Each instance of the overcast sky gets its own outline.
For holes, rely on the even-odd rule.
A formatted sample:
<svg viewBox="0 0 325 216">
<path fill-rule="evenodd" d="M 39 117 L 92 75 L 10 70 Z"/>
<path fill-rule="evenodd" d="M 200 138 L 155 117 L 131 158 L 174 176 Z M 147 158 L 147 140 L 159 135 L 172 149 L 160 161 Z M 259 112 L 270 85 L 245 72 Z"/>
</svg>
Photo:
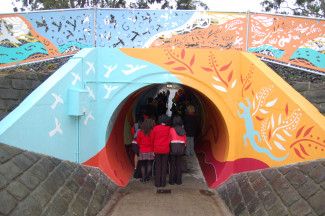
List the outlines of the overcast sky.
<svg viewBox="0 0 325 216">
<path fill-rule="evenodd" d="M 201 1 L 206 3 L 212 11 L 222 11 L 235 12 L 250 11 L 257 12 L 261 11 L 261 9 L 260 2 L 263 0 L 201 0 Z M 8 13 L 13 12 L 12 7 L 11 0 L 0 0 L 0 13 Z"/>
</svg>

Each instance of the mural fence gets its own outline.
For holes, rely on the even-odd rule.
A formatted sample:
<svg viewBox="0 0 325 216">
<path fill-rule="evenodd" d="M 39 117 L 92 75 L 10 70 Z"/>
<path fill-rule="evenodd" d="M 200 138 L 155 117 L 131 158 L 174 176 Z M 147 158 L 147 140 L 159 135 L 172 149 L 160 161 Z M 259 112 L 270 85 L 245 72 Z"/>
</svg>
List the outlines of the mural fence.
<svg viewBox="0 0 325 216">
<path fill-rule="evenodd" d="M 198 11 L 144 10 L 104 9 L 92 8 L 88 9 L 79 9 L 6 14 L 0 14 L 0 68 L 20 63 L 36 61 L 73 54 L 84 47 L 107 47 L 114 48 L 171 47 L 232 49 L 251 52 L 264 59 L 289 66 L 300 67 L 306 70 L 325 72 L 325 20 L 257 13 L 229 13 Z"/>
</svg>

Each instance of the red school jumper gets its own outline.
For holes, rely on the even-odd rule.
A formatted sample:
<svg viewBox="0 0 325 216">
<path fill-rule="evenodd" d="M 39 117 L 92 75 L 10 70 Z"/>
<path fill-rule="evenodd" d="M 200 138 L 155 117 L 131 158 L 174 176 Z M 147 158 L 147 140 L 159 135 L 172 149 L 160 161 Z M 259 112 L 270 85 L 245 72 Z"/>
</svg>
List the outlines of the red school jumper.
<svg viewBox="0 0 325 216">
<path fill-rule="evenodd" d="M 153 149 L 153 144 L 151 138 L 151 132 L 147 135 L 141 130 L 139 130 L 136 138 L 137 145 L 138 143 L 140 153 L 144 153 L 153 152 L 154 148 Z"/>
<path fill-rule="evenodd" d="M 170 150 L 169 144 L 170 146 L 170 138 L 169 133 L 170 127 L 166 125 L 162 124 L 159 125 L 156 125 L 151 132 L 152 141 L 154 146 L 154 153 L 163 154 L 168 154 Z"/>
<path fill-rule="evenodd" d="M 177 134 L 176 130 L 174 128 L 170 128 L 170 137 L 171 143 L 184 143 L 182 144 L 186 145 L 186 135 L 181 136 Z"/>
</svg>

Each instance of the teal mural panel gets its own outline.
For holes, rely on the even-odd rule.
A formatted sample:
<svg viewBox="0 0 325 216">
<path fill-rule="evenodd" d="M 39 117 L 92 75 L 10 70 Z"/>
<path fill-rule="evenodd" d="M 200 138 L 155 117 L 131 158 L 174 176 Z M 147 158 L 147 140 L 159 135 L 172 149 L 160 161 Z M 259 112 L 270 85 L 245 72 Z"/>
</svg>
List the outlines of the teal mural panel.
<svg viewBox="0 0 325 216">
<path fill-rule="evenodd" d="M 122 105 L 124 99 L 143 87 L 156 83 L 165 83 L 170 82 L 181 83 L 176 77 L 164 69 L 151 63 L 128 56 L 118 49 L 102 48 L 86 48 L 79 52 L 40 86 L 35 90 L 12 112 L 0 122 L 0 142 L 28 150 L 53 156 L 62 159 L 77 162 L 85 162 L 98 153 L 105 145 L 109 136 L 117 114 L 116 110 Z M 73 112 L 70 110 L 78 110 Z"/>
</svg>

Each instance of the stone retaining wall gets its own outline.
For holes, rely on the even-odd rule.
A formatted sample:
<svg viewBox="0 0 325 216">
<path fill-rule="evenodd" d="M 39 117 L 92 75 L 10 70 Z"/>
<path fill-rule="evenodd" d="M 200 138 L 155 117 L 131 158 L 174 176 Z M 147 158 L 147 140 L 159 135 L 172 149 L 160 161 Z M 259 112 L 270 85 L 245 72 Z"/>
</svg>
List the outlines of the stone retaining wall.
<svg viewBox="0 0 325 216">
<path fill-rule="evenodd" d="M 313 83 L 308 81 L 306 82 L 291 81 L 289 84 L 300 93 L 315 106 L 316 106 L 323 115 L 325 115 L 325 81 L 323 82 Z"/>
<path fill-rule="evenodd" d="M 316 161 L 308 162 L 277 168 L 271 168 L 263 170 L 243 173 L 238 174 L 233 176 L 217 189 L 217 191 L 231 211 L 236 215 L 254 215 L 258 216 L 271 215 L 281 216 L 288 215 L 310 215 L 325 215 L 325 207 L 324 203 L 325 197 L 325 159 Z"/>
<path fill-rule="evenodd" d="M 0 70 L 0 121 L 9 113 L 14 109 L 35 89 L 62 65 L 69 59 L 67 58 L 63 58 L 45 62 L 26 65 L 18 67 Z"/>
<path fill-rule="evenodd" d="M 98 169 L 60 160 L 55 158 L 33 153 L 14 148 L 0 143 L 0 215 L 30 216 L 47 215 L 51 215 L 55 216 L 60 215 L 95 215 L 101 211 L 113 193 L 118 187 L 113 183 Z"/>
</svg>

